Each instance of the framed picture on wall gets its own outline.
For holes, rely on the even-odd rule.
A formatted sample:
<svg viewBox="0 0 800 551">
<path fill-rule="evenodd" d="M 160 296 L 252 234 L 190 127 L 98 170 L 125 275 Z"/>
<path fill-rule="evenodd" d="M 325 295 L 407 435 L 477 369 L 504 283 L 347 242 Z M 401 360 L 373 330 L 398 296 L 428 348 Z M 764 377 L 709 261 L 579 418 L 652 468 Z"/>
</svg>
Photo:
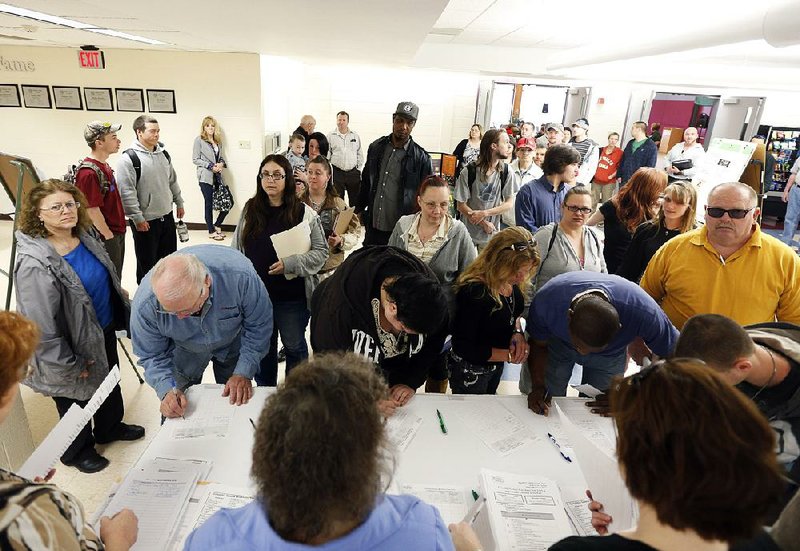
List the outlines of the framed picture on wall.
<svg viewBox="0 0 800 551">
<path fill-rule="evenodd" d="M 0 84 L 0 107 L 22 107 L 20 94 L 18 86 L 15 84 Z"/>
<path fill-rule="evenodd" d="M 175 94 L 174 90 L 167 90 L 147 89 L 147 93 L 148 111 L 152 113 L 176 113 Z"/>
<path fill-rule="evenodd" d="M 115 88 L 117 111 L 132 112 L 144 112 L 144 94 L 142 89 Z"/>
<path fill-rule="evenodd" d="M 54 102 L 56 109 L 83 110 L 83 104 L 80 92 L 80 87 L 66 86 L 56 86 L 52 86 Z"/>
<path fill-rule="evenodd" d="M 93 111 L 114 111 L 112 93 L 111 88 L 92 88 L 84 87 L 84 95 L 86 110 Z"/>
<path fill-rule="evenodd" d="M 45 85 L 27 85 L 21 84 L 23 100 L 26 108 L 33 108 L 52 109 L 52 104 L 49 87 Z"/>
</svg>

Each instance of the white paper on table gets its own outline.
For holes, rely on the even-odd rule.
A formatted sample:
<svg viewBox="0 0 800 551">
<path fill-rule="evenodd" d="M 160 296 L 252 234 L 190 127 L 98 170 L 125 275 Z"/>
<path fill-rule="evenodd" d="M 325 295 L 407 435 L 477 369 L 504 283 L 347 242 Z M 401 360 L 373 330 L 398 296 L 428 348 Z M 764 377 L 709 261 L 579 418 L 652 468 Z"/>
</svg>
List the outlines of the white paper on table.
<svg viewBox="0 0 800 551">
<path fill-rule="evenodd" d="M 401 452 L 406 450 L 417 433 L 423 421 L 423 418 L 411 412 L 406 408 L 397 408 L 392 416 L 387 419 L 386 428 L 388 440 L 395 446 L 396 450 Z"/>
<path fill-rule="evenodd" d="M 144 470 L 148 470 L 158 472 L 194 472 L 197 476 L 198 481 L 205 481 L 207 480 L 213 465 L 213 461 L 202 459 L 194 459 L 167 457 L 156 457 L 145 466 Z"/>
<path fill-rule="evenodd" d="M 590 398 L 594 398 L 603 393 L 592 385 L 588 384 L 581 384 L 573 386 L 574 389 L 583 394 L 590 397 Z"/>
<path fill-rule="evenodd" d="M 588 508 L 589 500 L 585 494 L 585 490 L 574 487 L 562 487 L 561 490 L 566 512 L 574 528 L 577 535 L 581 536 L 598 535 L 591 523 L 591 512 Z"/>
<path fill-rule="evenodd" d="M 311 248 L 310 233 L 310 224 L 306 221 L 302 221 L 301 223 L 289 229 L 279 233 L 273 234 L 270 238 L 273 244 L 276 254 L 279 259 L 283 259 L 293 255 L 302 254 L 309 252 Z M 289 280 L 299 277 L 295 274 L 284 274 L 285 278 Z"/>
<path fill-rule="evenodd" d="M 487 500 L 487 506 L 496 548 L 505 551 L 545 551 L 572 531 L 564 506 L 558 485 L 552 480 L 540 476 L 514 474 L 482 469 L 480 477 L 483 494 Z"/>
<path fill-rule="evenodd" d="M 563 420 L 564 415 L 576 426 L 587 439 L 610 458 L 615 461 L 616 455 L 616 435 L 612 419 L 591 413 L 590 409 L 585 405 L 588 399 L 555 397 L 552 402 L 559 406 L 562 415 L 558 416 L 560 427 L 556 431 L 560 434 L 556 437 L 562 447 L 572 448 L 571 438 L 564 429 Z"/>
<path fill-rule="evenodd" d="M 467 490 L 462 486 L 444 485 L 406 484 L 400 486 L 402 493 L 416 496 L 425 502 L 436 507 L 439 511 L 445 525 L 461 522 L 463 520 L 469 509 L 467 498 Z M 473 502 L 470 496 L 469 502 Z"/>
<path fill-rule="evenodd" d="M 186 393 L 188 404 L 184 418 L 174 418 L 165 420 L 164 429 L 172 431 L 172 438 L 177 440 L 208 437 L 215 438 L 227 438 L 230 423 L 236 411 L 237 406 L 230 404 L 229 398 L 221 396 L 222 385 L 214 385 L 206 388 L 190 387 Z"/>
<path fill-rule="evenodd" d="M 62 418 L 16 473 L 18 475 L 32 480 L 36 477 L 44 477 L 72 443 L 119 382 L 120 374 L 118 367 L 114 366 L 88 402 L 84 409 L 74 403 Z"/>
<path fill-rule="evenodd" d="M 184 510 L 195 487 L 196 474 L 192 472 L 183 472 L 161 473 L 146 471 L 132 470 L 122 484 L 103 513 L 104 516 L 112 516 L 124 508 L 131 509 L 137 516 L 139 529 L 136 544 L 131 548 L 135 551 L 149 551 L 155 549 L 162 549 L 168 541 Z"/>
<path fill-rule="evenodd" d="M 455 411 L 465 425 L 491 449 L 497 453 L 506 456 L 523 447 L 539 439 L 516 415 L 501 404 L 491 400 L 479 400 L 481 401 L 460 402 L 454 401 L 446 407 L 451 411 Z"/>
<path fill-rule="evenodd" d="M 633 527 L 636 521 L 637 512 L 636 505 L 623 482 L 618 467 L 617 461 L 588 439 L 581 428 L 575 425 L 567 415 L 562 411 L 559 401 L 554 401 L 555 410 L 561 418 L 562 426 L 568 437 L 572 447 L 573 455 L 577 460 L 595 500 L 603 504 L 605 513 L 611 515 L 613 520 L 609 527 L 609 532 L 618 532 Z"/>
</svg>

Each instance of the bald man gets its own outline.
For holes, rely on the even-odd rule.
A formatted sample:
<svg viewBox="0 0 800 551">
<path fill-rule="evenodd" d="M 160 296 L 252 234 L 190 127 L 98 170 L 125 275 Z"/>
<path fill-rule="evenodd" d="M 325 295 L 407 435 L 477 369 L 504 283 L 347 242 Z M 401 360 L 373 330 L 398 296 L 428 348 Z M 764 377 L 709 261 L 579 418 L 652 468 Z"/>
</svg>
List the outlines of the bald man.
<svg viewBox="0 0 800 551">
<path fill-rule="evenodd" d="M 295 130 L 293 134 L 300 134 L 304 136 L 305 140 L 304 156 L 308 157 L 309 136 L 315 131 L 316 121 L 314 117 L 310 115 L 303 115 L 301 118 L 300 124 Z"/>
<path fill-rule="evenodd" d="M 252 380 L 268 350 L 273 323 L 272 306 L 264 285 L 249 260 L 236 250 L 213 245 L 200 245 L 185 248 L 160 260 L 141 282 L 132 303 L 131 332 L 134 352 L 145 372 L 145 379 L 155 390 L 161 402 L 160 410 L 163 416 L 171 418 L 184 415 L 188 402 L 183 390 L 192 385 L 200 383 L 208 363 L 212 362 L 216 382 L 224 385 L 222 395 L 230 398 L 231 404 L 242 405 L 252 397 Z"/>
</svg>

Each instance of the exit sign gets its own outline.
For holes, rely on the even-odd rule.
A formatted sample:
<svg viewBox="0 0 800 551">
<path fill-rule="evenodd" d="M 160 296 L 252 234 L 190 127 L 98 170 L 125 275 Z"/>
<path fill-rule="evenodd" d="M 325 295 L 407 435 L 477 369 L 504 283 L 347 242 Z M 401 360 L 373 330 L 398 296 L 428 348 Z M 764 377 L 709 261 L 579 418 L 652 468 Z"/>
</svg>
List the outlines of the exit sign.
<svg viewBox="0 0 800 551">
<path fill-rule="evenodd" d="M 81 68 L 92 69 L 101 69 L 105 68 L 104 56 L 102 51 L 97 50 L 93 51 L 88 51 L 82 50 L 78 52 L 79 58 L 79 64 Z"/>
</svg>

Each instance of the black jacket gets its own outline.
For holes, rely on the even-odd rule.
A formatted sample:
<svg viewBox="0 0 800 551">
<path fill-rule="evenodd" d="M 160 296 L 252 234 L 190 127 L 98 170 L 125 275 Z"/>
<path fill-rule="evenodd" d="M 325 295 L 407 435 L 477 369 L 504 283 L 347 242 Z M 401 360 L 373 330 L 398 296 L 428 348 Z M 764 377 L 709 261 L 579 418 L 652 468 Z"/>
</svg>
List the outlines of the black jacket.
<svg viewBox="0 0 800 551">
<path fill-rule="evenodd" d="M 402 203 L 402 215 L 410 214 L 416 211 L 416 196 L 420 183 L 428 176 L 432 174 L 432 167 L 430 155 L 410 137 L 406 155 L 402 161 L 401 197 Z M 384 136 L 374 141 L 368 148 L 366 163 L 362 172 L 362 181 L 358 199 L 355 208 L 355 213 L 362 214 L 362 223 L 367 227 L 371 227 L 371 213 L 378 183 L 380 166 L 385 147 L 390 140 L 390 136 Z"/>
<path fill-rule="evenodd" d="M 426 265 L 408 252 L 390 246 L 367 246 L 352 253 L 337 269 L 332 276 L 325 280 L 316 288 L 311 301 L 311 345 L 315 353 L 327 351 L 351 351 L 366 358 L 380 368 L 389 385 L 404 384 L 415 389 L 424 383 L 430 370 L 434 379 L 446 379 L 439 370 L 443 367 L 444 356 L 441 352 L 448 329 L 448 319 L 446 314 L 438 331 L 428 335 L 409 335 L 409 348 L 407 353 L 386 359 L 379 345 L 371 300 L 378 297 L 381 282 L 387 277 L 413 272 L 422 273 L 437 281 L 436 277 Z"/>
</svg>

